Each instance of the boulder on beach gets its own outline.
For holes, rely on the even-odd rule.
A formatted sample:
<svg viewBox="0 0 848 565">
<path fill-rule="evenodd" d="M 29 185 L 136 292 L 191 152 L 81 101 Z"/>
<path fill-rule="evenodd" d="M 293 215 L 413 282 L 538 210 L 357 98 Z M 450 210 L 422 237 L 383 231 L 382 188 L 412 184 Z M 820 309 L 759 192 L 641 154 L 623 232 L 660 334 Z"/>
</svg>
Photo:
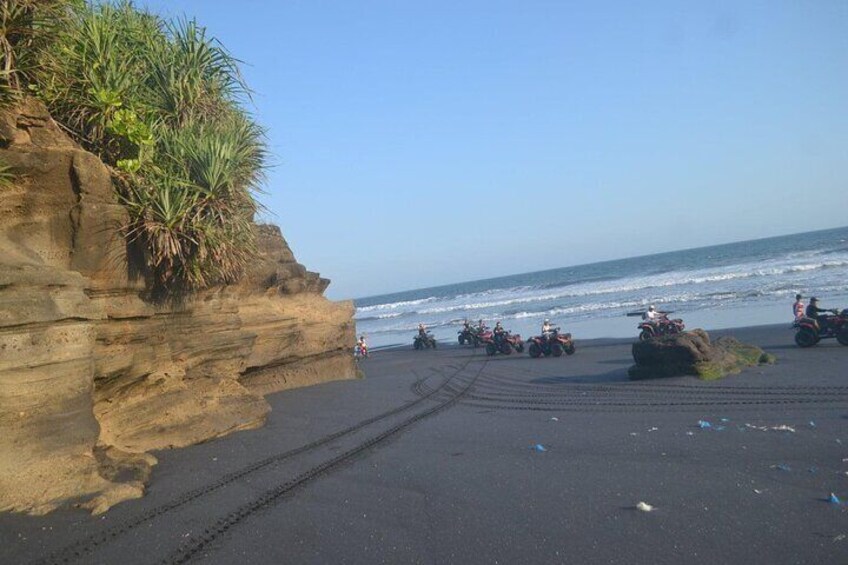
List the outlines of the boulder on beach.
<svg viewBox="0 0 848 565">
<path fill-rule="evenodd" d="M 745 367 L 774 362 L 774 358 L 758 347 L 742 343 L 731 337 L 722 337 L 712 342 L 707 332 L 701 329 L 695 330 L 633 343 L 632 352 L 635 363 L 629 370 L 631 380 L 693 375 L 705 380 L 714 380 L 739 371 Z"/>
</svg>

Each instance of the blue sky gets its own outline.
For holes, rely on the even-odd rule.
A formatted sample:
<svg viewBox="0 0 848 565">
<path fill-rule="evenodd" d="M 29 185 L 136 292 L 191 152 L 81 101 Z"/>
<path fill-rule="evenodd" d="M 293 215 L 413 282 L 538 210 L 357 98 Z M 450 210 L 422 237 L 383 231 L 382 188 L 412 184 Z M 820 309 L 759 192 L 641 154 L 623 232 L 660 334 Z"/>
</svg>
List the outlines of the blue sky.
<svg viewBox="0 0 848 565">
<path fill-rule="evenodd" d="M 302 263 L 334 280 L 327 294 L 332 298 L 349 298 L 657 252 L 846 225 L 848 204 L 848 3 L 843 0 L 804 2 L 697 2 L 385 1 L 381 2 L 141 0 L 137 3 L 165 16 L 194 16 L 240 60 L 255 95 L 253 112 L 267 128 L 274 161 L 262 199 Z"/>
</svg>

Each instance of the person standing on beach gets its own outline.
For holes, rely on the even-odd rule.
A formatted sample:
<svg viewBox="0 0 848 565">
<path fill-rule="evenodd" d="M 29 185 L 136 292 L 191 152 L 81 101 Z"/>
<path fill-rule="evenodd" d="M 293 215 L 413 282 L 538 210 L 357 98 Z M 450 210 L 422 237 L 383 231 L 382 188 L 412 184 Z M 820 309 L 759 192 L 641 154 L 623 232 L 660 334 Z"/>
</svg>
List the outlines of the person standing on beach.
<svg viewBox="0 0 848 565">
<path fill-rule="evenodd" d="M 793 314 L 796 322 L 805 316 L 805 306 L 802 300 L 802 294 L 796 294 L 796 300 L 793 306 Z"/>
<path fill-rule="evenodd" d="M 356 347 L 357 349 L 358 356 L 363 358 L 368 357 L 368 349 L 367 344 L 365 340 L 365 335 L 360 336 L 360 337 Z"/>
</svg>

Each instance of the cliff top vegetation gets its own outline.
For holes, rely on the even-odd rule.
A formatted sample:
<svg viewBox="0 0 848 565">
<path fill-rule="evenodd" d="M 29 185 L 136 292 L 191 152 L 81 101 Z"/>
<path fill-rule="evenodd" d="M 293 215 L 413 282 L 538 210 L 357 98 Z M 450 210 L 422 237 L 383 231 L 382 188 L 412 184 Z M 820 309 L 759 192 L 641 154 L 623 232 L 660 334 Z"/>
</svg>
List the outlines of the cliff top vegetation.
<svg viewBox="0 0 848 565">
<path fill-rule="evenodd" d="M 259 205 L 254 197 L 262 180 L 266 151 L 264 131 L 245 108 L 250 93 L 239 71 L 239 62 L 195 20 L 168 20 L 134 6 L 130 1 L 92 2 L 81 0 L 0 0 L 0 107 L 9 107 L 22 97 L 33 96 L 45 103 L 54 119 L 84 148 L 95 153 L 111 168 L 118 197 L 130 213 L 130 223 L 123 227 L 128 243 L 142 253 L 151 288 L 158 293 L 169 293 L 237 281 L 255 253 L 254 215 Z"/>
</svg>

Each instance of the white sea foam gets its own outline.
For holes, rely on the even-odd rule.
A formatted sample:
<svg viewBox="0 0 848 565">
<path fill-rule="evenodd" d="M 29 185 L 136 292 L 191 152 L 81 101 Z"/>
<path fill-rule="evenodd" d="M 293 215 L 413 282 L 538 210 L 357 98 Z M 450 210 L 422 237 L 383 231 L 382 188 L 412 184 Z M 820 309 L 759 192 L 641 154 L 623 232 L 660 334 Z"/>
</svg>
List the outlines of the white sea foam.
<svg viewBox="0 0 848 565">
<path fill-rule="evenodd" d="M 371 305 L 357 308 L 357 313 L 362 313 L 380 310 L 393 310 L 409 306 L 414 306 L 438 300 L 441 298 L 437 297 L 427 297 L 429 298 L 407 301 L 402 301 L 391 303 Z"/>
<path fill-rule="evenodd" d="M 581 283 L 559 287 L 556 293 L 549 288 L 543 293 L 536 287 L 526 286 L 502 289 L 492 289 L 482 292 L 443 298 L 430 297 L 425 299 L 362 307 L 357 310 L 358 319 L 363 314 L 379 311 L 392 310 L 391 314 L 381 314 L 372 316 L 379 319 L 399 316 L 398 312 L 426 316 L 445 313 L 494 309 L 502 310 L 509 307 L 556 300 L 574 298 L 581 299 L 595 296 L 628 293 L 639 293 L 689 285 L 702 285 L 755 278 L 772 278 L 787 274 L 804 273 L 826 269 L 846 269 L 848 261 L 832 260 L 823 262 L 773 266 L 736 265 L 734 271 L 724 272 L 709 270 L 677 271 L 656 276 L 632 277 L 597 283 Z M 432 305 L 425 308 L 416 308 L 424 304 Z M 739 269 L 744 266 L 750 267 L 746 269 Z M 475 301 L 482 298 L 489 300 Z"/>
<path fill-rule="evenodd" d="M 461 292 L 463 285 L 454 285 L 452 294 L 371 305 L 357 308 L 358 329 L 370 333 L 401 333 L 413 331 L 420 321 L 435 329 L 456 328 L 464 319 L 511 320 L 520 327 L 536 326 L 531 320 L 549 317 L 563 322 L 592 318 L 615 318 L 653 303 L 682 313 L 721 308 L 772 304 L 790 299 L 797 291 L 822 296 L 848 294 L 848 249 L 831 247 L 790 253 L 762 260 L 699 268 L 683 268 L 654 275 L 631 275 L 592 282 L 562 282 L 552 279 L 536 286 L 523 285 L 490 288 L 476 292 Z M 646 258 L 646 269 L 652 268 L 650 258 Z"/>
</svg>

